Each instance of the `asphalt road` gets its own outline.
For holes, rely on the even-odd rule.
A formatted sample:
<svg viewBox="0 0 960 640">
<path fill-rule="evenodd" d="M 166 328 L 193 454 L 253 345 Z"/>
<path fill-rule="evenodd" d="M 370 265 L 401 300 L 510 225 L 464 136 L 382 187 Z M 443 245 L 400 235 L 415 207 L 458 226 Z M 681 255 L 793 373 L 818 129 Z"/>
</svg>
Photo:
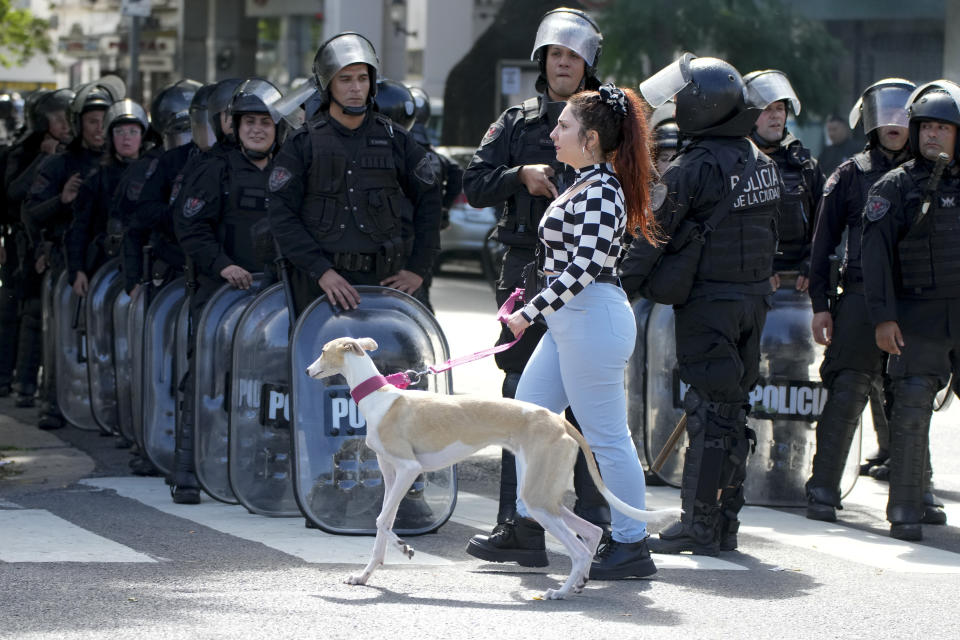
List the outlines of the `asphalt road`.
<svg viewBox="0 0 960 640">
<path fill-rule="evenodd" d="M 35 411 L 14 409 L 10 399 L 0 400 L 0 452 L 8 462 L 0 479 L 0 638 L 529 638 L 750 637 L 754 638 L 891 637 L 955 638 L 960 617 L 956 605 L 960 582 L 960 531 L 954 526 L 926 528 L 922 544 L 890 540 L 883 514 L 886 485 L 862 478 L 846 500 L 840 523 L 808 522 L 799 509 L 745 508 L 739 550 L 716 558 L 654 556 L 660 570 L 653 579 L 590 583 L 583 594 L 561 602 L 535 599 L 564 579 L 570 563 L 554 543 L 547 570 L 483 563 L 463 553 L 466 540 L 494 523 L 498 455 L 491 448 L 460 465 L 460 495 L 452 517 L 437 533 L 407 539 L 417 551 L 412 561 L 392 554 L 366 587 L 348 586 L 342 580 L 366 561 L 372 538 L 329 535 L 304 528 L 302 518 L 267 518 L 207 499 L 199 506 L 173 505 L 161 479 L 129 476 L 126 451 L 115 449 L 111 439 L 69 428 L 50 436 L 32 428 Z M 492 292 L 483 280 L 465 277 L 438 277 L 432 296 L 454 356 L 491 345 L 497 333 Z M 938 495 L 945 500 L 950 523 L 960 524 L 960 477 L 956 431 L 960 415 L 957 404 L 934 418 L 932 437 Z M 501 378 L 491 360 L 458 367 L 454 375 L 454 391 L 498 396 Z M 647 488 L 650 507 L 679 505 L 679 491 L 670 488 Z"/>
</svg>

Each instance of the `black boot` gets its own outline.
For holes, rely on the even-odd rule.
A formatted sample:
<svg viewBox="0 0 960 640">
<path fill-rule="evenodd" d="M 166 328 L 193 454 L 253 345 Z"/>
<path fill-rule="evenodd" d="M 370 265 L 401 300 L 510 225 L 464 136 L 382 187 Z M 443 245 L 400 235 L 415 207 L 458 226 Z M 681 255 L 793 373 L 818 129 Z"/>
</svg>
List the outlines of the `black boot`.
<svg viewBox="0 0 960 640">
<path fill-rule="evenodd" d="M 200 489 L 194 486 L 179 486 L 175 485 L 170 487 L 171 495 L 174 503 L 181 504 L 198 504 L 201 502 Z"/>
<path fill-rule="evenodd" d="M 922 540 L 922 520 L 925 510 L 924 495 L 928 490 L 929 479 L 927 471 L 929 436 L 929 426 L 934 399 L 939 385 L 935 378 L 920 376 L 910 376 L 895 381 L 895 398 L 891 415 L 890 454 L 890 486 L 887 510 L 887 520 L 891 523 L 890 536 L 898 539 L 915 541 Z"/>
<path fill-rule="evenodd" d="M 471 556 L 491 562 L 514 562 L 525 567 L 541 567 L 549 565 L 545 550 L 544 529 L 532 519 L 519 518 L 514 521 L 498 524 L 489 536 L 472 536 L 465 551 Z"/>
<path fill-rule="evenodd" d="M 682 520 L 674 523 L 660 532 L 659 539 L 651 538 L 648 545 L 653 553 L 674 554 L 689 552 L 695 555 L 717 556 L 720 549 L 720 511 L 718 506 L 705 505 L 697 501 L 694 507 L 692 526 L 687 527 Z"/>
<path fill-rule="evenodd" d="M 866 457 L 864 462 L 860 466 L 859 476 L 872 476 L 872 470 L 880 466 L 885 466 L 889 455 L 887 450 L 878 450 Z"/>
<path fill-rule="evenodd" d="M 807 519 L 829 522 L 835 522 L 837 519 L 836 513 L 837 509 L 842 509 L 839 492 L 823 487 L 816 487 L 811 484 L 812 480 L 807 482 L 806 493 L 808 504 L 806 514 Z"/>
<path fill-rule="evenodd" d="M 921 523 L 925 524 L 942 526 L 947 524 L 947 516 L 943 509 L 943 503 L 938 500 L 930 489 L 924 495 L 924 512 L 921 518 Z"/>
<path fill-rule="evenodd" d="M 653 575 L 657 569 L 650 555 L 646 538 L 637 542 L 631 543 L 624 543 L 612 539 L 606 544 L 600 547 L 591 565 L 589 577 L 594 580 L 611 580 L 632 577 L 644 578 Z"/>
</svg>

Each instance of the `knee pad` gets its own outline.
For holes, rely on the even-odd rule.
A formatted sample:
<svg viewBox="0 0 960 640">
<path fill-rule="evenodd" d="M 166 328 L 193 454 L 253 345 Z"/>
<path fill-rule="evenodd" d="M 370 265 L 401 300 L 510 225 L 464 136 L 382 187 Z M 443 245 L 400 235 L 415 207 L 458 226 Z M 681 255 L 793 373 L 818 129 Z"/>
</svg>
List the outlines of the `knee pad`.
<svg viewBox="0 0 960 640">
<path fill-rule="evenodd" d="M 894 392 L 895 398 L 894 411 L 899 409 L 911 411 L 915 410 L 932 411 L 934 399 L 938 390 L 937 382 L 935 378 L 927 376 L 913 376 L 899 379 L 894 382 Z"/>
</svg>

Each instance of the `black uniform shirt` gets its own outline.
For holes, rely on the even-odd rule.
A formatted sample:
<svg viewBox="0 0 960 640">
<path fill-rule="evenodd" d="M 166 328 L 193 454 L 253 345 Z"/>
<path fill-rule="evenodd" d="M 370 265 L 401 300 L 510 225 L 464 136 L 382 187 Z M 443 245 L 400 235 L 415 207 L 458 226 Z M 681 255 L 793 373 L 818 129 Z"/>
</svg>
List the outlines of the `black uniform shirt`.
<svg viewBox="0 0 960 640">
<path fill-rule="evenodd" d="M 111 215 L 120 214 L 121 207 L 115 207 L 114 197 L 121 182 L 121 178 L 130 165 L 112 162 L 101 166 L 99 170 L 83 182 L 73 203 L 73 217 L 65 235 L 64 244 L 66 251 L 69 283 L 73 283 L 78 271 L 86 271 L 100 265 L 88 262 L 102 245 L 103 237 L 107 230 L 108 219 Z M 94 273 L 86 273 L 89 278 Z M 123 201 L 128 201 L 121 195 Z"/>
<path fill-rule="evenodd" d="M 318 280 L 333 265 L 331 254 L 322 248 L 307 229 L 302 210 L 313 156 L 312 145 L 308 128 L 317 124 L 316 118 L 307 123 L 286 140 L 274 161 L 275 167 L 269 182 L 269 212 L 271 228 L 283 254 L 293 265 Z M 404 268 L 424 278 L 430 273 L 438 247 L 441 216 L 440 193 L 435 176 L 422 148 L 399 126 L 391 123 L 389 128 L 398 185 L 413 206 L 413 246 Z M 344 148 L 351 152 L 364 145 L 372 127 L 381 127 L 375 121 L 380 115 L 370 111 L 357 129 L 348 129 L 324 112 L 319 115 L 341 137 Z"/>
<path fill-rule="evenodd" d="M 84 180 L 99 169 L 102 152 L 88 149 L 74 142 L 63 153 L 47 157 L 39 166 L 33 183 L 22 205 L 22 214 L 25 224 L 36 229 L 46 229 L 52 233 L 52 240 L 65 231 L 72 217 L 72 205 L 61 203 L 60 196 L 64 186 L 71 175 L 78 174 Z"/>
</svg>

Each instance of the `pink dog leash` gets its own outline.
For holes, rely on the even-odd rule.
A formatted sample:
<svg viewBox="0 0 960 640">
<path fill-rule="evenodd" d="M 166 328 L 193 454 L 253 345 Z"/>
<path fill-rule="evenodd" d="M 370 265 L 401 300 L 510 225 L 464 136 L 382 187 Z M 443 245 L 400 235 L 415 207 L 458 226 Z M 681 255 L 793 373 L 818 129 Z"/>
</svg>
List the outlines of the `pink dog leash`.
<svg viewBox="0 0 960 640">
<path fill-rule="evenodd" d="M 351 395 L 357 403 L 369 394 L 387 384 L 391 384 L 400 389 L 404 389 L 413 384 L 418 383 L 423 375 L 436 374 L 446 371 L 454 367 L 481 359 L 508 350 L 522 338 L 523 332 L 513 340 L 508 343 L 485 349 L 462 357 L 449 359 L 441 364 L 430 366 L 422 371 L 409 370 L 392 374 L 387 376 L 376 376 L 366 380 L 351 390 Z M 497 314 L 497 320 L 505 323 L 513 311 L 514 303 L 518 300 L 523 301 L 523 289 L 517 288 L 500 308 Z"/>
</svg>

